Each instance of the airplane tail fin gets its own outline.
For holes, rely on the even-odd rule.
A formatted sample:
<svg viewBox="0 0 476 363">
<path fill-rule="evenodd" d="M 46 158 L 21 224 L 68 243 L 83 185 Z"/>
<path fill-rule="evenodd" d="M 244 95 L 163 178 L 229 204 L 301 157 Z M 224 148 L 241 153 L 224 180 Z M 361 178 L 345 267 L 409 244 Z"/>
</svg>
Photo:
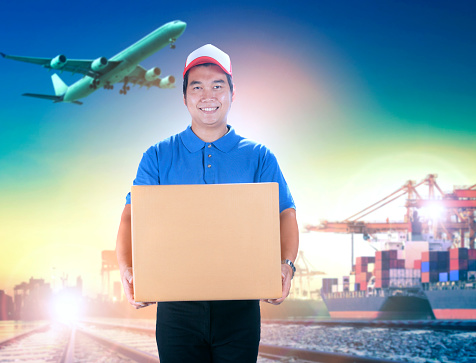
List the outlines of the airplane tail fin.
<svg viewBox="0 0 476 363">
<path fill-rule="evenodd" d="M 61 79 L 57 74 L 53 74 L 52 76 L 52 80 L 56 96 L 63 96 L 66 92 L 68 88 L 68 87 Z"/>
<path fill-rule="evenodd" d="M 59 102 L 63 102 L 64 96 L 65 95 L 67 90 L 68 90 L 68 86 L 63 82 L 57 74 L 53 74 L 52 76 L 52 80 L 55 92 L 55 95 L 50 95 L 38 94 L 26 93 L 22 95 L 24 96 L 33 97 L 42 99 L 46 99 L 51 100 L 56 103 Z M 79 105 L 82 105 L 82 102 L 78 101 L 68 101 Z"/>
</svg>

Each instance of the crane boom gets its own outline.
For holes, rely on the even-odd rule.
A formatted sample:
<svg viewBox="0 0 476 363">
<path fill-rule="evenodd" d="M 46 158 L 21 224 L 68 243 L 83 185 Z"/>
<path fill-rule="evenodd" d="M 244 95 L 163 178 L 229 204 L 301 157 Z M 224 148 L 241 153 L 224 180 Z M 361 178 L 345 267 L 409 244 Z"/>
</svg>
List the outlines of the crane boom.
<svg viewBox="0 0 476 363">
<path fill-rule="evenodd" d="M 352 234 L 356 233 L 367 235 L 391 231 L 413 232 L 418 233 L 425 231 L 436 236 L 445 234 L 447 239 L 452 239 L 454 234 L 459 234 L 462 247 L 464 244 L 465 234 L 468 233 L 469 247 L 473 249 L 476 235 L 476 223 L 475 219 L 476 203 L 476 184 L 466 188 L 454 188 L 453 193 L 444 193 L 436 182 L 437 174 L 429 174 L 425 179 L 418 183 L 407 181 L 402 187 L 380 200 L 341 222 L 334 222 L 324 221 L 317 225 L 309 225 L 304 228 L 308 231 L 328 232 Z M 366 222 L 359 220 L 364 217 L 399 198 L 405 195 L 407 196 L 406 205 L 406 213 L 402 221 L 394 222 L 387 221 L 383 222 Z M 444 210 L 445 214 L 438 217 L 419 219 L 417 209 L 438 210 Z M 428 186 L 428 198 L 422 198 L 416 188 L 424 184 Z M 435 197 L 435 190 L 439 192 L 441 196 Z"/>
</svg>

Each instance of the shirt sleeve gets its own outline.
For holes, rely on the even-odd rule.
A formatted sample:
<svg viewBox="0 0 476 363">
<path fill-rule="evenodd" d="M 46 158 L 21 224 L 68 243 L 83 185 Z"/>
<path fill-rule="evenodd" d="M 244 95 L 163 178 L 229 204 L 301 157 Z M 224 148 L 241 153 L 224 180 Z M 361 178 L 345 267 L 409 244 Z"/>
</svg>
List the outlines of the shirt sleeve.
<svg viewBox="0 0 476 363">
<path fill-rule="evenodd" d="M 269 149 L 265 148 L 264 156 L 262 158 L 262 166 L 260 176 L 260 182 L 277 182 L 279 185 L 279 197 L 280 213 L 286 209 L 291 208 L 296 209 L 296 207 L 289 188 L 275 156 Z"/>
<path fill-rule="evenodd" d="M 155 146 L 151 146 L 144 154 L 139 164 L 135 180 L 133 181 L 133 185 L 156 185 L 160 184 L 158 160 L 157 149 Z M 126 197 L 126 205 L 131 203 L 130 191 Z"/>
</svg>

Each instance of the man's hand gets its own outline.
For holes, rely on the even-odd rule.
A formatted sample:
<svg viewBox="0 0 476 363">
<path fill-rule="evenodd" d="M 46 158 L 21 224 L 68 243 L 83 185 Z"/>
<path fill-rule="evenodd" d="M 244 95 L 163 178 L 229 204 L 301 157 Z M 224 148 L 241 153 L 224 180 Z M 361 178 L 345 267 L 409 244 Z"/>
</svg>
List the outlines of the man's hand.
<svg viewBox="0 0 476 363">
<path fill-rule="evenodd" d="M 289 294 L 291 285 L 291 281 L 293 274 L 292 267 L 287 264 L 281 264 L 282 289 L 282 297 L 277 299 L 265 299 L 261 301 L 263 301 L 274 305 L 278 305 L 282 303 L 286 298 Z"/>
<path fill-rule="evenodd" d="M 132 269 L 133 268 L 129 267 L 124 271 L 124 273 L 122 277 L 122 282 L 124 289 L 125 294 L 127 299 L 131 305 L 138 309 L 149 306 L 150 305 L 155 304 L 155 302 L 136 302 L 134 301 L 133 284 L 133 276 Z"/>
</svg>

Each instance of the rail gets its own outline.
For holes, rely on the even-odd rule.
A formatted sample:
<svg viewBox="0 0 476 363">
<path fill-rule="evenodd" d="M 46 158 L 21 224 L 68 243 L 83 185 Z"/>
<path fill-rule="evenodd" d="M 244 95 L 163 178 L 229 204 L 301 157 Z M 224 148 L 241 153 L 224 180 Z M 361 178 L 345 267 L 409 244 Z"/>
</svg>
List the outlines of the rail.
<svg viewBox="0 0 476 363">
<path fill-rule="evenodd" d="M 86 331 L 78 330 L 82 334 L 84 334 L 96 341 L 112 350 L 121 354 L 137 362 L 150 363 L 154 363 L 159 362 L 158 358 L 154 356 L 136 349 L 130 347 L 94 334 Z M 64 363 L 72 363 L 73 361 L 69 362 Z"/>
</svg>

